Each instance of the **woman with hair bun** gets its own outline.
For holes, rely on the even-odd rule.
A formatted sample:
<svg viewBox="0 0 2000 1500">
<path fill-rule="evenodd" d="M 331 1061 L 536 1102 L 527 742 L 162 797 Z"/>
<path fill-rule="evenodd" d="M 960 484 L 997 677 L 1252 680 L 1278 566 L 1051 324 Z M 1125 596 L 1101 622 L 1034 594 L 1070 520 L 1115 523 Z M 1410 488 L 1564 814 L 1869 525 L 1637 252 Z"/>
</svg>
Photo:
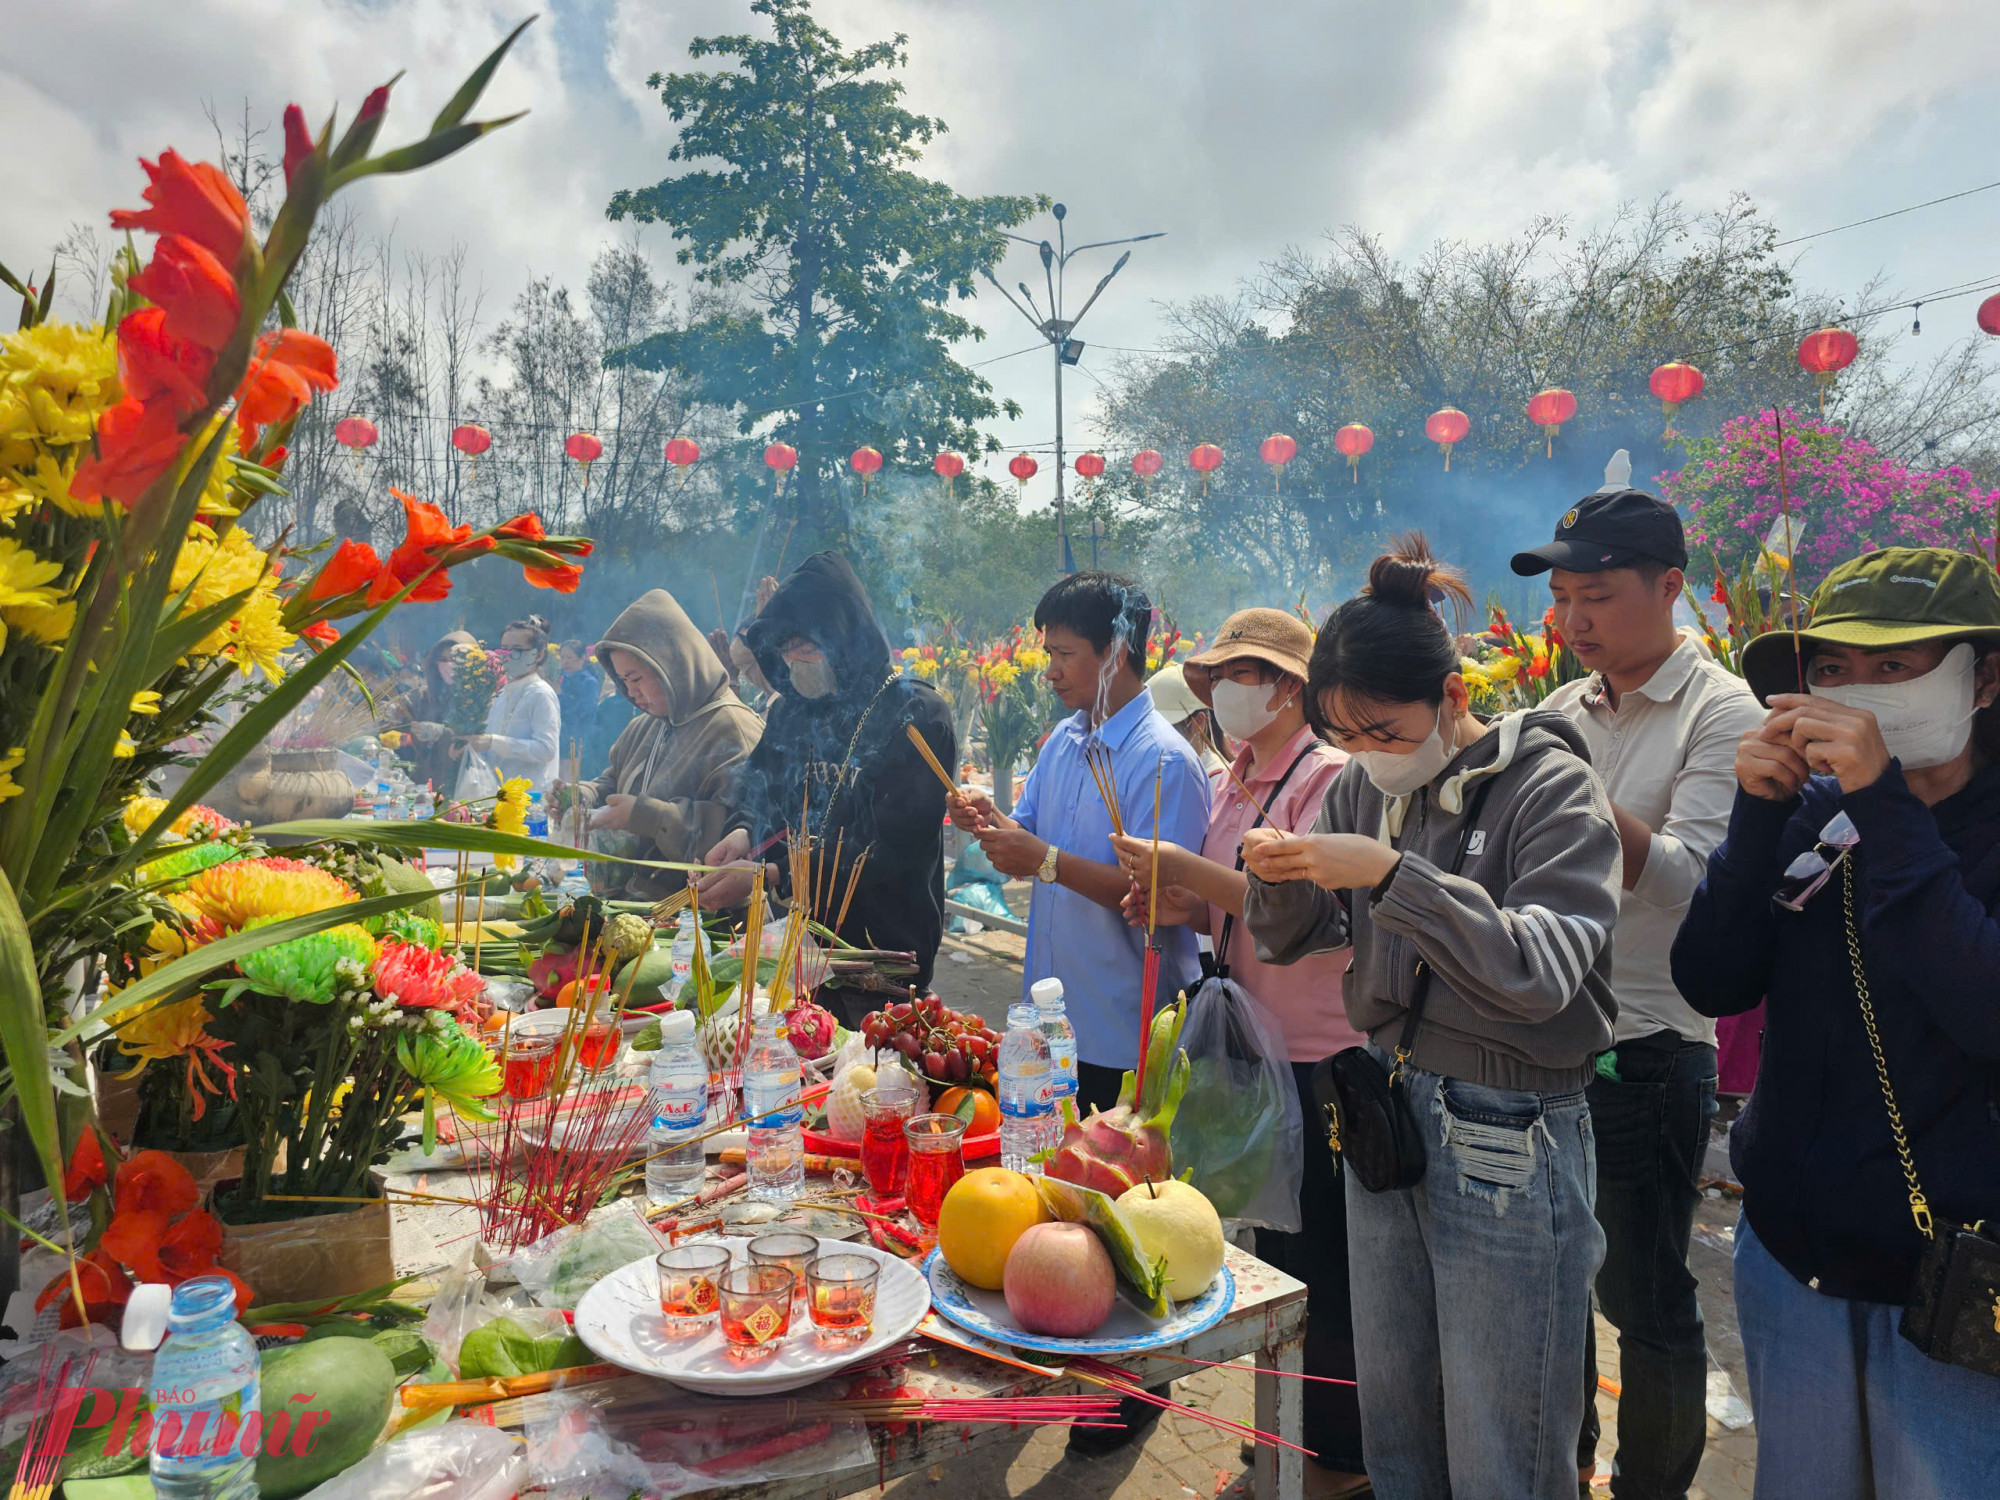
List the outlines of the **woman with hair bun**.
<svg viewBox="0 0 2000 1500">
<path fill-rule="evenodd" d="M 1569 1500 L 1576 1492 L 1575 1442 L 1584 1396 L 1575 1375 L 1591 1332 L 1589 1292 L 1605 1243 L 1592 1211 L 1594 1151 L 1585 1093 L 1596 1055 L 1611 1045 L 1610 935 L 1620 899 L 1620 844 L 1608 801 L 1577 730 L 1562 713 L 1535 710 L 1486 721 L 1473 714 L 1452 635 L 1434 605 L 1470 603 L 1463 581 L 1412 534 L 1372 565 L 1368 588 L 1333 612 L 1314 642 L 1304 699 L 1310 722 L 1350 757 L 1306 836 L 1256 828 L 1244 835 L 1245 917 L 1260 958 L 1276 964 L 1351 945 L 1344 1008 L 1367 1047 L 1340 1056 L 1395 1080 L 1389 1096 L 1421 1146 L 1424 1166 L 1370 1192 L 1358 1175 L 1368 1117 L 1355 1110 L 1342 1141 L 1358 1388 L 1368 1474 L 1383 1500 L 1482 1495 Z"/>
<path fill-rule="evenodd" d="M 502 780 L 524 778 L 534 791 L 548 792 L 557 776 L 561 734 L 561 716 L 558 695 L 543 673 L 550 633 L 549 621 L 538 614 L 511 622 L 502 633 L 497 654 L 505 681 L 488 710 L 486 733 L 468 737 L 463 746 L 484 755 Z"/>
</svg>

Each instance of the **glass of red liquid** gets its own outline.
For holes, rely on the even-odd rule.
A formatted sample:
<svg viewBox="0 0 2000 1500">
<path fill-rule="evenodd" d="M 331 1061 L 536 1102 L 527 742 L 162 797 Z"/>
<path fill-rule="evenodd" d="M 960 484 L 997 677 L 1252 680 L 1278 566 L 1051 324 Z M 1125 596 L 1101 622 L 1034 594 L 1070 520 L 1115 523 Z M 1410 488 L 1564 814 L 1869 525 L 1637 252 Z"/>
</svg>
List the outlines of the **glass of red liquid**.
<svg viewBox="0 0 2000 1500">
<path fill-rule="evenodd" d="M 866 1091 L 861 1100 L 864 1113 L 864 1131 L 861 1156 L 863 1170 L 871 1192 L 878 1198 L 901 1196 L 905 1190 L 908 1160 L 908 1148 L 904 1132 L 905 1123 L 915 1114 L 916 1100 L 907 1092 L 884 1093 L 880 1088 Z"/>
<path fill-rule="evenodd" d="M 815 1337 L 822 1346 L 835 1347 L 866 1341 L 871 1331 L 880 1263 L 867 1256 L 849 1253 L 819 1256 L 807 1267 L 807 1306 Z"/>
<path fill-rule="evenodd" d="M 587 1072 L 596 1073 L 615 1064 L 623 1043 L 622 1029 L 607 1018 L 594 1021 L 580 1030 L 576 1041 L 578 1063 Z"/>
<path fill-rule="evenodd" d="M 701 1333 L 713 1326 L 720 1308 L 719 1280 L 732 1263 L 728 1247 L 713 1242 L 681 1244 L 656 1255 L 662 1316 L 669 1334 L 681 1337 Z"/>
<path fill-rule="evenodd" d="M 796 1274 L 784 1266 L 751 1264 L 736 1266 L 722 1274 L 719 1282 L 720 1316 L 727 1355 L 741 1363 L 755 1363 L 773 1356 L 789 1331 Z"/>
<path fill-rule="evenodd" d="M 906 1194 L 908 1208 L 925 1229 L 935 1230 L 944 1196 L 964 1174 L 962 1145 L 967 1123 L 954 1115 L 933 1113 L 916 1116 L 905 1123 L 904 1130 L 909 1156 L 907 1167 Z"/>
<path fill-rule="evenodd" d="M 553 1076 L 557 1049 L 553 1039 L 543 1035 L 514 1036 L 506 1044 L 503 1059 L 503 1088 L 509 1099 L 517 1103 L 541 1098 L 547 1091 Z"/>
</svg>

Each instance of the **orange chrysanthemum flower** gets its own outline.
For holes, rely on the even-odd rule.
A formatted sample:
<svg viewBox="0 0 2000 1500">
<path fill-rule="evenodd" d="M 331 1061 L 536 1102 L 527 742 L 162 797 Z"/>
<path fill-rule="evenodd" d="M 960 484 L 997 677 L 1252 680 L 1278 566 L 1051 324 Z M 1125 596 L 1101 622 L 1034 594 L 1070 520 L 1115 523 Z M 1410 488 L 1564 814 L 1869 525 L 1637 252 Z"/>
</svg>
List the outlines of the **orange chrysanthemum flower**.
<svg viewBox="0 0 2000 1500">
<path fill-rule="evenodd" d="M 242 860 L 204 870 L 190 880 L 185 891 L 199 909 L 233 932 L 257 917 L 288 917 L 324 910 L 359 900 L 357 893 L 338 877 L 299 861 L 279 856 L 256 860 Z"/>
</svg>

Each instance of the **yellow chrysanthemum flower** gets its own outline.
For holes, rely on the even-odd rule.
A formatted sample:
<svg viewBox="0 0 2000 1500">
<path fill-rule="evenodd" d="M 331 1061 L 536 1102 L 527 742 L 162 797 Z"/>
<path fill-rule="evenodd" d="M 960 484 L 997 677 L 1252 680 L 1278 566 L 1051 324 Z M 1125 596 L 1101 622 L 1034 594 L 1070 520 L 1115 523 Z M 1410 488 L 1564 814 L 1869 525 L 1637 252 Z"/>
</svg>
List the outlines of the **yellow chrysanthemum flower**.
<svg viewBox="0 0 2000 1500">
<path fill-rule="evenodd" d="M 0 803 L 23 793 L 24 788 L 12 779 L 11 772 L 20 766 L 25 758 L 25 747 L 13 747 L 0 756 Z"/>
<path fill-rule="evenodd" d="M 357 893 L 332 874 L 291 859 L 276 857 L 218 865 L 195 874 L 188 882 L 187 893 L 200 910 L 233 932 L 254 918 L 295 916 L 328 909 L 358 900 Z"/>
<path fill-rule="evenodd" d="M 510 778 L 502 783 L 488 822 L 497 831 L 518 836 L 526 836 L 526 819 L 531 788 L 526 778 Z M 494 859 L 496 867 L 505 871 L 514 868 L 518 857 L 511 854 L 495 854 Z"/>
<path fill-rule="evenodd" d="M 0 607 L 0 621 L 49 647 L 61 647 L 73 631 L 76 615 L 76 604 L 73 597 L 53 605 L 32 605 Z M 0 631 L 0 644 L 4 644 L 5 631 Z"/>
<path fill-rule="evenodd" d="M 1015 652 L 1015 661 L 1024 671 L 1041 672 L 1047 668 L 1051 659 L 1046 651 L 1033 647 L 1022 647 Z"/>
<path fill-rule="evenodd" d="M 9 459 L 10 468 L 31 463 L 34 446 L 79 447 L 89 444 L 98 415 L 119 399 L 115 338 L 103 327 L 50 322 L 0 338 L 0 455 Z"/>
<path fill-rule="evenodd" d="M 218 539 L 212 528 L 197 524 L 178 555 L 171 584 L 175 590 L 193 588 L 183 613 L 189 613 L 249 589 L 250 593 L 232 617 L 198 643 L 190 654 L 197 658 L 223 656 L 234 662 L 245 675 L 260 667 L 275 681 L 283 676 L 279 655 L 295 643 L 296 637 L 282 627 L 282 603 L 277 594 L 278 577 L 268 557 L 241 528 L 231 528 Z"/>
</svg>

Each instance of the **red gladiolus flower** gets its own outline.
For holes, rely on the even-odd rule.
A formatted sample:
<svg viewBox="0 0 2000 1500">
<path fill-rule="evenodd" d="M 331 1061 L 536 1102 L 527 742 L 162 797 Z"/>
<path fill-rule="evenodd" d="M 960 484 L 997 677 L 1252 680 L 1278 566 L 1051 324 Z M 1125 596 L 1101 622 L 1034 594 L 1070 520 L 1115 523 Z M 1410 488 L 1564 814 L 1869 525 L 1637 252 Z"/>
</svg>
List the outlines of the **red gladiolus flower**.
<svg viewBox="0 0 2000 1500">
<path fill-rule="evenodd" d="M 318 621 L 302 629 L 299 633 L 301 638 L 324 645 L 334 644 L 340 639 L 339 634 L 328 621 Z"/>
<path fill-rule="evenodd" d="M 165 331 L 165 309 L 155 306 L 140 309 L 121 320 L 117 332 L 117 365 L 123 397 L 147 404 L 161 399 L 180 416 L 199 409 L 205 404 L 207 383 L 214 363 L 214 353 L 210 349 L 172 337 Z"/>
<path fill-rule="evenodd" d="M 411 602 L 435 602 L 448 596 L 451 588 L 450 573 L 442 567 L 436 554 L 406 543 L 394 550 L 371 588 L 367 601 L 371 607 L 387 601 L 416 579 L 424 578 L 408 597 Z"/>
<path fill-rule="evenodd" d="M 302 161 L 313 153 L 315 146 L 301 108 L 295 103 L 287 106 L 283 114 L 283 126 L 285 141 L 283 166 L 287 188 L 291 186 L 296 169 Z"/>
<path fill-rule="evenodd" d="M 1531 678 L 1540 678 L 1548 674 L 1550 667 L 1550 658 L 1543 656 L 1537 656 L 1526 665 L 1526 675 Z"/>
<path fill-rule="evenodd" d="M 112 499 L 130 508 L 175 463 L 186 441 L 172 407 L 162 403 L 145 404 L 128 398 L 109 410 L 99 420 L 96 437 L 98 453 L 80 461 L 69 485 L 72 497 L 82 502 Z"/>
<path fill-rule="evenodd" d="M 402 503 L 406 516 L 406 537 L 399 551 L 409 547 L 430 551 L 463 544 L 471 534 L 471 527 L 465 524 L 454 528 L 439 507 L 392 487 L 389 493 Z"/>
<path fill-rule="evenodd" d="M 207 1273 L 214 1267 L 223 1243 L 222 1225 L 211 1215 L 199 1208 L 188 1213 L 165 1232 L 159 1248 L 158 1259 L 170 1276 L 180 1279 Z"/>
<path fill-rule="evenodd" d="M 531 512 L 520 515 L 495 528 L 493 535 L 497 537 L 538 543 L 545 540 L 546 534 L 538 516 Z"/>
<path fill-rule="evenodd" d="M 93 1189 L 107 1185 L 109 1178 L 99 1136 L 94 1129 L 86 1129 L 78 1143 L 64 1177 L 63 1190 L 66 1201 L 73 1205 L 84 1200 Z"/>
<path fill-rule="evenodd" d="M 242 254 L 250 218 L 244 199 L 221 169 L 205 162 L 188 163 L 170 148 L 155 162 L 140 161 L 151 180 L 142 195 L 150 206 L 144 210 L 114 210 L 109 218 L 114 228 L 147 230 L 163 236 L 183 236 L 204 248 L 225 267 L 233 268 Z"/>
<path fill-rule="evenodd" d="M 356 125 L 365 124 L 385 113 L 388 105 L 390 88 L 387 84 L 372 90 L 365 98 L 356 118 Z"/>
<path fill-rule="evenodd" d="M 372 585 L 380 575 L 384 566 L 370 545 L 345 538 L 323 565 L 310 586 L 307 598 L 314 600 L 341 596 Z"/>
<path fill-rule="evenodd" d="M 129 1298 L 132 1284 L 122 1268 L 100 1248 L 79 1257 L 76 1263 L 76 1285 L 80 1287 L 89 1321 L 110 1324 Z M 47 1283 L 36 1299 L 35 1308 L 38 1313 L 61 1300 L 61 1328 L 77 1327 L 79 1321 L 69 1272 L 66 1267 Z"/>
<path fill-rule="evenodd" d="M 310 401 L 315 390 L 330 390 L 338 384 L 336 353 L 322 338 L 296 329 L 287 329 L 261 336 L 237 394 L 236 421 L 245 434 L 244 447 L 253 445 L 258 427 L 292 417 Z"/>
<path fill-rule="evenodd" d="M 264 457 L 262 461 L 265 466 L 274 470 L 280 469 L 288 456 L 288 448 L 283 445 L 278 445 L 270 450 Z"/>
<path fill-rule="evenodd" d="M 138 1277 L 140 1281 L 161 1282 L 168 1280 L 168 1273 L 160 1258 L 160 1251 L 169 1226 L 169 1214 L 157 1209 L 120 1209 L 112 1217 L 100 1239 L 99 1248 Z"/>
<path fill-rule="evenodd" d="M 138 1211 L 157 1210 L 168 1217 L 194 1209 L 199 1200 L 199 1189 L 187 1168 L 165 1151 L 142 1149 L 118 1167 L 114 1184 L 114 1206 L 116 1214 Z"/>
<path fill-rule="evenodd" d="M 130 289 L 165 310 L 164 326 L 168 334 L 212 350 L 223 347 L 236 330 L 241 308 L 238 286 L 221 261 L 193 239 L 171 234 L 161 239 L 150 264 L 129 282 Z"/>
<path fill-rule="evenodd" d="M 581 567 L 573 564 L 561 564 L 546 568 L 530 567 L 524 568 L 524 576 L 531 585 L 564 593 L 574 593 L 579 585 L 583 571 Z"/>
</svg>

